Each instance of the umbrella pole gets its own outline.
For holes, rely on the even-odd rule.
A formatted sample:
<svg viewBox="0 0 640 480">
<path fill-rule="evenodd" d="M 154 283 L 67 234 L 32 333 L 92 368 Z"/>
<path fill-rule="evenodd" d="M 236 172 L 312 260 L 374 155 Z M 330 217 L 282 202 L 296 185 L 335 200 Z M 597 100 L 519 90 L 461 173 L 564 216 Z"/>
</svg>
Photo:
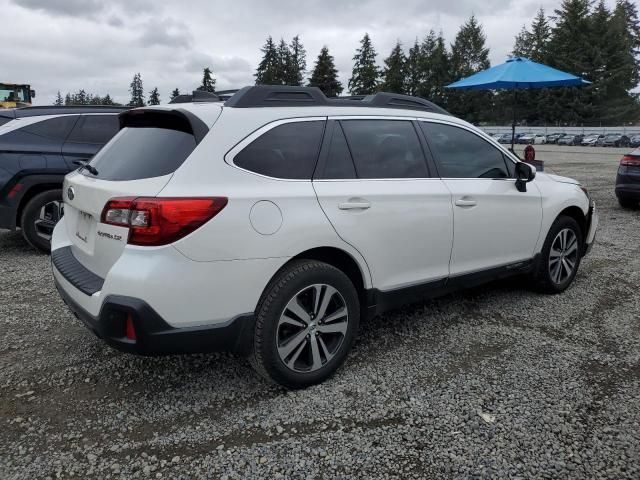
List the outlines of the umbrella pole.
<svg viewBox="0 0 640 480">
<path fill-rule="evenodd" d="M 512 135 L 511 147 L 511 151 L 515 154 L 514 148 L 515 138 L 516 116 L 517 91 L 517 83 L 515 89 L 514 87 L 513 109 Z"/>
</svg>

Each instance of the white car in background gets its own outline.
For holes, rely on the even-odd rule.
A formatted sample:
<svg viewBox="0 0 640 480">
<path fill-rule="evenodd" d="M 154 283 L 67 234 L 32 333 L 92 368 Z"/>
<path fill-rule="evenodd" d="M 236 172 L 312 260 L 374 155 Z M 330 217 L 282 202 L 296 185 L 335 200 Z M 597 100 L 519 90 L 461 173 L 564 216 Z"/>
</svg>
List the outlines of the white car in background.
<svg viewBox="0 0 640 480">
<path fill-rule="evenodd" d="M 242 89 L 226 101 L 134 109 L 120 116 L 122 130 L 85 167 L 66 176 L 64 187 L 65 214 L 54 230 L 51 254 L 55 283 L 63 299 L 86 326 L 116 349 L 146 355 L 230 350 L 248 355 L 256 369 L 268 379 L 290 388 L 302 388 L 325 380 L 344 362 L 363 320 L 407 303 L 511 275 L 528 275 L 533 286 L 550 293 L 562 292 L 573 282 L 582 258 L 593 243 L 598 221 L 593 202 L 577 180 L 537 172 L 477 128 L 422 99 L 380 92 L 361 101 L 328 99 L 317 88 L 256 86 Z"/>
<path fill-rule="evenodd" d="M 523 144 L 546 144 L 547 142 L 545 134 L 539 134 L 529 133 L 531 134 L 526 134 L 518 138 L 518 143 Z"/>
<path fill-rule="evenodd" d="M 604 134 L 589 134 L 584 137 L 580 143 L 583 146 L 596 146 L 598 141 L 599 140 L 604 138 Z"/>
</svg>

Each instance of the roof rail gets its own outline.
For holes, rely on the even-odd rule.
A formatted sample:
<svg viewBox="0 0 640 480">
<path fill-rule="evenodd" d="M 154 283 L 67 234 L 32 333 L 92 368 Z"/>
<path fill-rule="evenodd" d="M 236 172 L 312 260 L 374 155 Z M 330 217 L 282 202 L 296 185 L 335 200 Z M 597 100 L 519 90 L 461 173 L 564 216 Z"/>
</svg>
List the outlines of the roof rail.
<svg viewBox="0 0 640 480">
<path fill-rule="evenodd" d="M 373 95 L 369 95 L 362 100 L 370 103 L 372 107 L 383 107 L 409 109 L 421 110 L 425 110 L 446 115 L 450 115 L 447 111 L 434 103 L 423 98 L 407 95 L 383 92 L 380 92 Z"/>
<path fill-rule="evenodd" d="M 206 91 L 200 90 L 194 90 L 191 94 L 187 94 L 179 95 L 172 99 L 168 104 L 185 103 L 190 103 L 197 102 L 195 103 L 206 102 L 217 102 L 222 101 L 220 97 L 214 93 Z"/>
<path fill-rule="evenodd" d="M 34 116 L 47 115 L 76 114 L 95 113 L 119 113 L 130 109 L 133 107 L 123 106 L 101 105 L 75 105 L 73 106 L 34 106 L 18 108 L 14 109 L 15 118 L 21 118 Z"/>
<path fill-rule="evenodd" d="M 324 105 L 328 105 L 328 100 L 320 89 L 316 87 L 258 85 L 241 88 L 238 92 L 225 102 L 225 106 L 240 108 L 266 107 L 273 106 L 303 106 Z"/>
<path fill-rule="evenodd" d="M 257 85 L 242 88 L 223 104 L 228 107 L 243 108 L 268 107 L 279 106 L 285 107 L 300 106 L 341 106 L 406 109 L 428 111 L 441 114 L 450 115 L 447 111 L 435 104 L 422 98 L 398 94 L 382 92 L 367 96 L 361 95 L 333 98 L 326 97 L 322 91 L 316 87 Z"/>
<path fill-rule="evenodd" d="M 238 89 L 228 89 L 230 90 L 225 90 L 215 91 L 214 93 L 222 100 L 227 100 L 230 98 L 240 90 Z"/>
</svg>

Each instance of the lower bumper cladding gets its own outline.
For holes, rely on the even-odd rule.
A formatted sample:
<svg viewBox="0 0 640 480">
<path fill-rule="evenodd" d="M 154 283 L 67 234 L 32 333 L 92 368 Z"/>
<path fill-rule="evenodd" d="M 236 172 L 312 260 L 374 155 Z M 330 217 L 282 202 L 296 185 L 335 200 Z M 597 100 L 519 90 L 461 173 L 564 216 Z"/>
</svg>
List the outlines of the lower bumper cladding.
<svg viewBox="0 0 640 480">
<path fill-rule="evenodd" d="M 250 352 L 254 325 L 254 314 L 241 315 L 223 324 L 180 328 L 175 328 L 166 323 L 146 302 L 132 297 L 113 295 L 106 298 L 97 317 L 93 316 L 74 301 L 56 281 L 56 286 L 62 298 L 74 315 L 82 321 L 86 327 L 112 347 L 123 352 L 149 356 L 225 351 L 245 355 Z"/>
</svg>

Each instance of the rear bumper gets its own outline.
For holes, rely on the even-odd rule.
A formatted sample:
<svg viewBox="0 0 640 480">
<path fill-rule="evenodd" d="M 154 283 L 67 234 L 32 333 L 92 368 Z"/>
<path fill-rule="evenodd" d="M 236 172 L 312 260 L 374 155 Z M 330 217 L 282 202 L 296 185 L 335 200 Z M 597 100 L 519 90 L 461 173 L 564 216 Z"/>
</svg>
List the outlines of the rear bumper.
<svg viewBox="0 0 640 480">
<path fill-rule="evenodd" d="M 254 324 L 254 314 L 241 315 L 221 324 L 181 328 L 173 328 L 151 307 L 144 301 L 136 298 L 117 295 L 111 295 L 106 297 L 97 316 L 93 316 L 79 305 L 61 286 L 56 279 L 55 284 L 61 297 L 75 316 L 83 322 L 86 327 L 112 347 L 123 352 L 149 356 L 173 354 L 198 353 L 221 351 L 228 351 L 244 355 L 249 353 L 252 343 Z M 125 323 L 128 316 L 132 319 L 135 331 L 135 339 L 127 338 Z"/>
<path fill-rule="evenodd" d="M 633 182 L 634 179 L 628 178 L 631 176 L 625 175 L 623 179 L 620 179 L 620 174 L 618 177 L 618 181 L 615 188 L 615 193 L 618 198 L 622 198 L 632 200 L 640 200 L 640 177 L 635 175 L 636 183 L 626 183 L 629 182 Z"/>
</svg>

